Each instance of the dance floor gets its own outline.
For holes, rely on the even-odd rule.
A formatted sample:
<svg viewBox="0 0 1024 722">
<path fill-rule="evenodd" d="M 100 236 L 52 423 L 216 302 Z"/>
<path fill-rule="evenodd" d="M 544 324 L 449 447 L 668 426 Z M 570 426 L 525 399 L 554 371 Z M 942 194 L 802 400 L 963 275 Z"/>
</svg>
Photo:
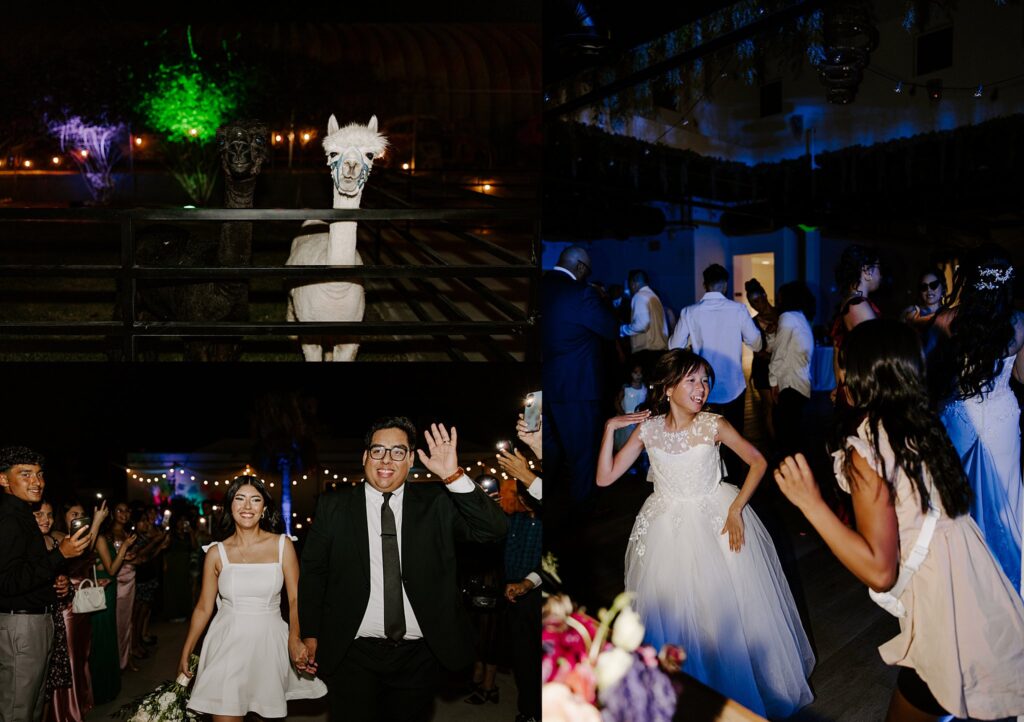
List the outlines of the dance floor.
<svg viewBox="0 0 1024 722">
<path fill-rule="evenodd" d="M 138 663 L 139 671 L 123 673 L 122 678 L 122 692 L 116 701 L 95 708 L 86 716 L 86 720 L 109 721 L 122 705 L 150 691 L 163 682 L 176 676 L 176 667 L 188 626 L 186 622 L 178 623 L 163 622 L 154 625 L 152 632 L 159 640 L 150 657 Z M 434 722 L 508 722 L 516 717 L 516 689 L 514 679 L 510 673 L 498 671 L 497 684 L 500 691 L 500 701 L 479 706 L 470 705 L 463 701 L 465 695 L 453 690 L 440 693 L 435 701 Z M 324 722 L 328 721 L 327 706 L 324 700 L 291 701 L 288 706 L 289 712 L 287 719 L 299 722 Z"/>
</svg>

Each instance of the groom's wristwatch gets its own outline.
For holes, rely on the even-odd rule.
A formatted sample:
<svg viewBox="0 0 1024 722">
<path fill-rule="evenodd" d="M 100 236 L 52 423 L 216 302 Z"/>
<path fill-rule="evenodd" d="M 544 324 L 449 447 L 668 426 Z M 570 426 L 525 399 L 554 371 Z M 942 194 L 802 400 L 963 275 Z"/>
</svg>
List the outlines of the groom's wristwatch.
<svg viewBox="0 0 1024 722">
<path fill-rule="evenodd" d="M 467 473 L 465 471 L 460 465 L 452 475 L 442 480 L 447 485 L 452 483 L 459 479 Z"/>
</svg>

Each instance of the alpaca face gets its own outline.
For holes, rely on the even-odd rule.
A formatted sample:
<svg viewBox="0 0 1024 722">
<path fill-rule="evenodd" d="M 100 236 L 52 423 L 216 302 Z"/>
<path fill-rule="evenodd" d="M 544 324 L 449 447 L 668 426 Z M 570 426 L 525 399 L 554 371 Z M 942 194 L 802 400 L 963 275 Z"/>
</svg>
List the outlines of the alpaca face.
<svg viewBox="0 0 1024 722">
<path fill-rule="evenodd" d="M 267 138 L 269 134 L 267 126 L 259 121 L 239 121 L 226 124 L 217 129 L 216 139 L 223 170 L 228 177 L 238 180 L 257 176 L 261 172 L 262 166 L 268 157 Z"/>
<path fill-rule="evenodd" d="M 327 156 L 327 164 L 330 169 L 335 187 L 339 194 L 350 197 L 360 195 L 367 181 L 375 158 L 379 158 L 384 152 L 387 146 L 387 140 L 377 132 L 377 118 L 373 115 L 367 125 L 353 123 L 339 129 L 335 116 L 331 115 L 328 125 L 328 133 L 323 142 L 324 149 Z"/>
</svg>

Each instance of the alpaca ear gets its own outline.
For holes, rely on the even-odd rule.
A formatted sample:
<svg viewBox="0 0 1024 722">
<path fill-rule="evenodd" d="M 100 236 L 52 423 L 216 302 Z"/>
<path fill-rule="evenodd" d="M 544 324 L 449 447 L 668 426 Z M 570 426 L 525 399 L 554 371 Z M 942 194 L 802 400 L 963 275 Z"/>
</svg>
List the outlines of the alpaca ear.
<svg viewBox="0 0 1024 722">
<path fill-rule="evenodd" d="M 368 126 L 368 130 L 372 132 L 377 132 L 378 128 L 378 123 L 376 115 L 373 115 L 369 121 Z"/>
<path fill-rule="evenodd" d="M 339 130 L 339 125 L 334 114 L 332 114 L 329 119 L 327 131 L 329 136 Z"/>
</svg>

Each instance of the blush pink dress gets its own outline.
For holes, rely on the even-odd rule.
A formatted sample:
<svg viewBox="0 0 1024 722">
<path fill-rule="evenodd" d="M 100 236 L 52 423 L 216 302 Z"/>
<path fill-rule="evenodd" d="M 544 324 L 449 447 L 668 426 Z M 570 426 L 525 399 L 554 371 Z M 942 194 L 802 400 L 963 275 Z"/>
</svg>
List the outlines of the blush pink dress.
<svg viewBox="0 0 1024 722">
<path fill-rule="evenodd" d="M 884 662 L 914 669 L 940 704 L 957 718 L 998 719 L 1024 714 L 1024 604 L 985 543 L 977 524 L 967 513 L 952 519 L 946 514 L 937 491 L 931 491 L 931 502 L 941 513 L 926 557 L 900 598 L 908 612 L 900 621 L 900 633 L 878 648 Z M 893 480 L 902 559 L 911 552 L 925 518 L 914 483 L 895 463 L 895 457 L 884 429 L 880 427 L 879 446 L 889 478 Z M 885 474 L 873 451 L 867 419 L 858 427 L 858 435 L 847 437 L 846 449 L 855 449 L 881 475 Z M 834 452 L 834 469 L 839 486 L 848 492 L 851 486 L 841 470 L 846 450 Z"/>
</svg>

